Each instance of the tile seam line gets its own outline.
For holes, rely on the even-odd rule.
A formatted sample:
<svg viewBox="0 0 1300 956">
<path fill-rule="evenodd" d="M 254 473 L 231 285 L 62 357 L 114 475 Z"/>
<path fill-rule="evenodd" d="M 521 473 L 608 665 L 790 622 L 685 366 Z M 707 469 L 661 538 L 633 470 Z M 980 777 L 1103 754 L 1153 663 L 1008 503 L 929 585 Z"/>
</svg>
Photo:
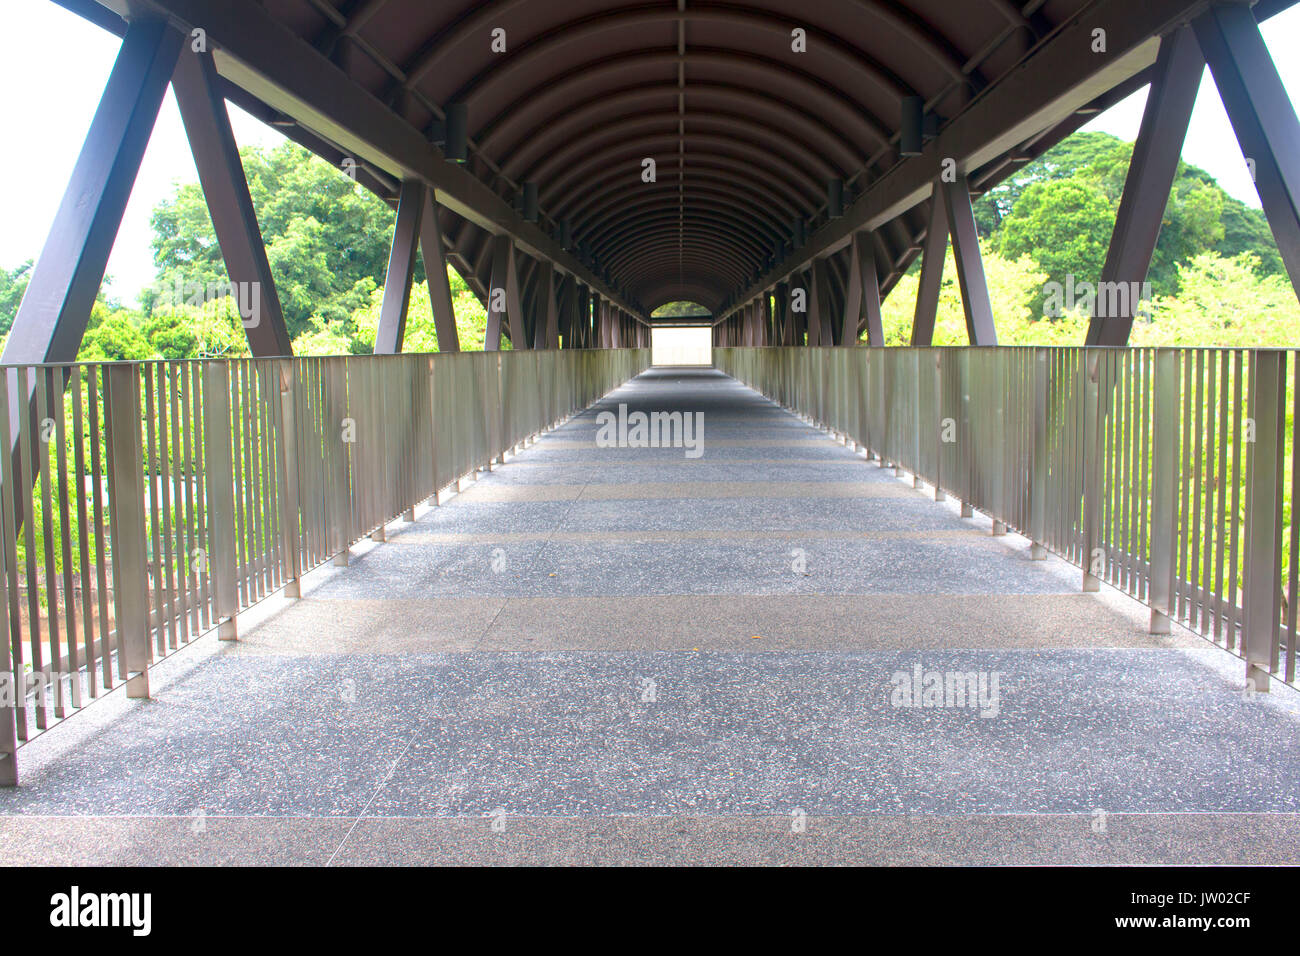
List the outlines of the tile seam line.
<svg viewBox="0 0 1300 956">
<path fill-rule="evenodd" d="M 903 819 L 926 818 L 947 820 L 1021 818 L 1048 818 L 1071 819 L 1091 816 L 1094 810 L 1073 811 L 978 811 L 964 812 L 904 811 L 870 811 L 847 814 L 809 813 L 810 818 L 847 821 L 880 818 Z M 668 821 L 693 820 L 701 821 L 746 819 L 765 820 L 789 819 L 786 813 L 750 813 L 735 811 L 712 814 L 654 814 L 622 813 L 582 815 L 576 814 L 506 814 L 513 819 L 547 821 L 625 820 Z M 1300 810 L 1125 810 L 1107 811 L 1107 816 L 1156 817 L 1187 817 L 1222 816 L 1276 818 L 1294 818 L 1300 823 Z M 183 814 L 135 814 L 0 814 L 0 819 L 42 821 L 162 820 L 187 821 L 193 817 Z M 325 822 L 346 822 L 354 817 L 350 814 L 331 816 L 292 814 L 210 814 L 205 814 L 205 820 L 259 820 Z M 422 815 L 401 814 L 367 817 L 376 821 L 481 821 L 483 817 L 477 814 Z M 352 824 L 360 822 L 360 816 Z"/>
</svg>

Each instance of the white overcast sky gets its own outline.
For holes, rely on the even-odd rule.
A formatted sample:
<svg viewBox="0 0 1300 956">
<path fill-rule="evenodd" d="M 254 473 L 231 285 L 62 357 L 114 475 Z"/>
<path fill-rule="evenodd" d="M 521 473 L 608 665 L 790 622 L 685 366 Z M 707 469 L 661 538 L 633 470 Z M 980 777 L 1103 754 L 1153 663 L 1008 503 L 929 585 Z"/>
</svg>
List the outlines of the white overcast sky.
<svg viewBox="0 0 1300 956">
<path fill-rule="evenodd" d="M 119 39 L 47 0 L 5 0 L 6 29 L 0 32 L 0 127 L 7 142 L 0 155 L 0 266 L 10 268 L 39 254 L 118 49 Z M 128 302 L 153 279 L 149 219 L 153 207 L 170 192 L 172 182 L 198 179 L 175 103 L 168 92 L 108 266 L 110 293 Z M 1184 159 L 1212 173 L 1229 193 L 1257 207 L 1259 203 L 1227 118 L 1207 71 L 1183 152 Z M 1265 22 L 1262 31 L 1293 100 L 1300 101 L 1300 59 L 1288 55 L 1300 38 L 1300 5 Z M 1147 91 L 1141 90 L 1086 126 L 1131 140 L 1135 139 Z M 274 145 L 284 137 L 232 106 L 230 110 L 236 137 L 240 144 Z"/>
</svg>

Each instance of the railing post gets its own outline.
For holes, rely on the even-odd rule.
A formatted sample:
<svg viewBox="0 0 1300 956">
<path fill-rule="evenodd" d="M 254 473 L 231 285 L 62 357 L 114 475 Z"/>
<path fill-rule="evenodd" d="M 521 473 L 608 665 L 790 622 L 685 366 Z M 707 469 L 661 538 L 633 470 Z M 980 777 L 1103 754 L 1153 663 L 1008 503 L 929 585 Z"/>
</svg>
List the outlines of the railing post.
<svg viewBox="0 0 1300 956">
<path fill-rule="evenodd" d="M 1045 560 L 1047 556 L 1046 539 L 1046 496 L 1049 453 L 1047 423 L 1048 417 L 1049 367 L 1048 350 L 1044 348 L 1035 349 L 1033 406 L 1034 410 L 1033 435 L 1030 482 L 1029 536 L 1031 540 L 1030 560 Z"/>
<path fill-rule="evenodd" d="M 921 473 L 924 468 L 924 464 L 921 454 L 921 432 L 924 419 L 922 415 L 921 358 L 919 352 L 913 351 L 911 355 L 910 370 L 913 381 L 912 396 L 915 411 L 913 417 L 914 423 L 912 448 L 913 462 L 913 487 L 918 489 L 923 486 L 923 479 Z"/>
<path fill-rule="evenodd" d="M 128 698 L 147 698 L 149 694 L 148 666 L 152 658 L 147 570 L 139 369 L 137 365 L 116 363 L 104 366 L 106 439 L 108 452 L 110 524 L 115 622 L 120 676 L 126 680 Z"/>
<path fill-rule="evenodd" d="M 301 567 L 297 436 L 295 421 L 295 374 L 293 361 L 289 359 L 278 362 L 281 418 L 280 443 L 282 485 L 280 489 L 282 543 L 284 595 L 290 598 L 301 598 L 300 578 Z"/>
<path fill-rule="evenodd" d="M 1102 456 L 1104 452 L 1103 417 L 1099 404 L 1105 391 L 1101 383 L 1103 363 L 1103 356 L 1095 350 L 1085 349 L 1082 354 L 1084 380 L 1083 511 L 1081 518 L 1083 537 L 1083 557 L 1082 590 L 1086 592 L 1099 592 L 1105 565 L 1105 553 L 1101 545 L 1101 510 Z"/>
<path fill-rule="evenodd" d="M 430 427 L 429 452 L 431 457 L 430 466 L 433 477 L 433 492 L 426 502 L 435 508 L 441 504 L 441 474 L 438 468 L 438 458 L 442 450 L 439 446 L 437 420 L 438 407 L 437 394 L 438 382 L 434 356 L 428 355 L 426 373 L 428 381 Z"/>
<path fill-rule="evenodd" d="M 25 694 L 24 676 L 15 672 L 12 659 L 7 576 L 0 572 L 0 680 L 9 682 L 13 702 L 0 704 L 0 786 L 16 786 L 18 782 L 17 757 L 17 718 L 20 696 Z M 5 384 L 0 377 L 0 389 Z M 7 488 L 3 493 L 8 494 Z"/>
<path fill-rule="evenodd" d="M 208 561 L 214 616 L 218 623 L 218 639 L 237 640 L 238 595 L 237 590 L 237 563 L 230 392 L 227 364 L 220 361 L 209 361 L 203 366 L 203 399 L 207 508 L 209 539 Z"/>
<path fill-rule="evenodd" d="M 1005 362 L 1002 357 L 1006 352 L 995 351 L 984 351 L 980 357 L 989 359 L 992 367 L 983 377 L 992 394 L 995 405 L 994 424 L 994 448 L 990 449 L 992 465 L 990 476 L 990 490 L 993 512 L 991 530 L 993 536 L 1007 535 L 1005 482 L 1006 470 L 1006 415 L 1005 408 L 1007 389 Z"/>
<path fill-rule="evenodd" d="M 1248 685 L 1261 692 L 1268 691 L 1271 671 L 1276 669 L 1279 647 L 1281 568 L 1282 474 L 1286 353 L 1280 350 L 1251 351 L 1249 397 L 1250 421 L 1254 428 L 1254 441 L 1248 444 L 1246 546 L 1243 591 L 1243 644 Z"/>
<path fill-rule="evenodd" d="M 1152 471 L 1151 539 L 1149 601 L 1151 606 L 1150 629 L 1151 634 L 1170 634 L 1170 617 L 1173 612 L 1173 562 L 1177 489 L 1180 477 L 1178 467 L 1178 354 L 1174 349 L 1156 349 L 1155 368 L 1154 452 Z"/>
<path fill-rule="evenodd" d="M 933 361 L 933 413 L 936 440 L 935 449 L 934 501 L 939 502 L 946 501 L 946 494 L 942 486 L 945 477 L 944 462 L 945 455 L 943 434 L 945 430 L 942 423 L 943 401 L 943 377 L 944 365 L 942 359 L 943 352 L 937 350 L 930 350 L 930 355 Z"/>
</svg>

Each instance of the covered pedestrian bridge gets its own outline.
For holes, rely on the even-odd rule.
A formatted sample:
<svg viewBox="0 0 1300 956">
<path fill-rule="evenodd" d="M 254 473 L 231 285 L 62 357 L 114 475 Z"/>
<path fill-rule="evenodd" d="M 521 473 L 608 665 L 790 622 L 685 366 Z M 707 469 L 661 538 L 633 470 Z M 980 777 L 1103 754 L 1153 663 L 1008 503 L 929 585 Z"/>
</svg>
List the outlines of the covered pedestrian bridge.
<svg viewBox="0 0 1300 956">
<path fill-rule="evenodd" d="M 1075 348 L 1000 347 L 971 201 L 1129 93 L 1151 87 L 1100 283 L 1119 288 L 1146 278 L 1200 79 L 1209 64 L 1293 284 L 1300 280 L 1300 126 L 1258 28 L 1288 3 L 1187 0 L 829 0 L 811 3 L 336 0 L 58 0 L 122 38 L 121 51 L 1 358 L 0 669 L 10 675 L 0 737 L 0 862 L 1295 862 L 1300 830 L 1300 699 L 1295 696 L 1299 460 L 1293 455 L 1300 363 L 1292 350 L 1128 348 L 1137 301 L 1112 296 Z M 163 95 L 174 88 L 231 283 L 261 297 L 247 360 L 79 364 L 74 361 Z M 227 100 L 274 125 L 394 206 L 396 219 L 374 356 L 294 356 L 227 113 Z M 683 300 L 708 310 L 713 368 L 652 365 L 651 336 L 656 308 Z M 402 351 L 417 252 L 424 258 L 441 353 Z M 942 269 L 951 242 L 970 347 L 932 348 Z M 461 273 L 488 313 L 485 350 L 462 351 L 442 263 Z M 885 347 L 880 303 L 921 260 L 910 347 Z M 639 441 L 634 415 L 661 430 Z"/>
</svg>

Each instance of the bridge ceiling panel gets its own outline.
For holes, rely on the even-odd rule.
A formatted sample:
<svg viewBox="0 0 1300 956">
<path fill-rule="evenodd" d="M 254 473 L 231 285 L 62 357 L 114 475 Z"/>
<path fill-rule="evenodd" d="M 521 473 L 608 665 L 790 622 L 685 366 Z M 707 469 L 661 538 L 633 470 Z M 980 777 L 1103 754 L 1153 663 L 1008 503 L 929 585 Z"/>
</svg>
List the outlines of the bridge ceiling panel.
<svg viewBox="0 0 1300 956">
<path fill-rule="evenodd" d="M 383 104 L 421 131 L 433 129 L 452 103 L 464 103 L 468 111 L 469 171 L 499 195 L 517 204 L 525 180 L 538 183 L 541 225 L 557 238 L 568 221 L 580 259 L 644 311 L 684 294 L 716 311 L 779 255 L 796 217 L 812 228 L 825 221 L 827 181 L 843 179 L 848 200 L 863 193 L 899 163 L 898 138 L 903 98 L 918 95 L 942 125 L 1021 64 L 1034 47 L 1090 5 L 1090 0 L 807 0 L 610 2 L 606 0 L 262 0 L 261 9 L 312 46 Z M 922 215 L 910 215 L 899 229 L 880 230 L 881 281 L 887 288 L 915 254 Z M 486 233 L 452 216 L 445 222 L 453 261 L 473 271 L 476 290 L 491 267 L 480 256 Z M 642 182 L 645 159 L 655 160 L 655 183 Z"/>
</svg>

